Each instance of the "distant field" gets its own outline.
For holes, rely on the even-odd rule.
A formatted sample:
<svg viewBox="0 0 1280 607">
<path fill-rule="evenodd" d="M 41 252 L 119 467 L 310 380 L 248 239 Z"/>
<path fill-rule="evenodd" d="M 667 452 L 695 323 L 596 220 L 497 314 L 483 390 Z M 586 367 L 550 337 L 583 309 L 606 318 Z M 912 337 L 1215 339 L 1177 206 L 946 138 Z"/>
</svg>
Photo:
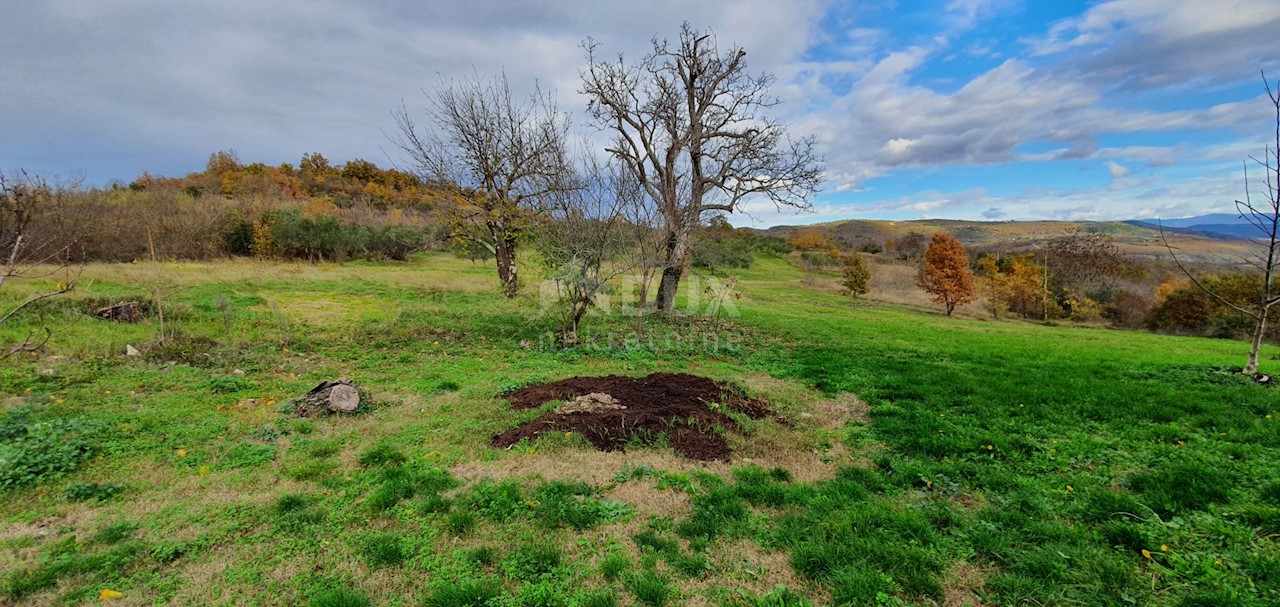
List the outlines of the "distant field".
<svg viewBox="0 0 1280 607">
<path fill-rule="evenodd" d="M 497 296 L 492 269 L 435 253 L 404 264 L 305 265 L 250 262 L 90 265 L 77 292 L 3 326 L 2 337 L 21 340 L 42 319 L 55 329 L 47 354 L 0 365 L 0 564 L 0 603 L 28 605 L 97 603 L 106 589 L 124 605 L 473 605 L 516 606 L 1082 605 L 1263 606 L 1280 604 L 1280 392 L 1234 375 L 1247 351 L 1239 342 L 944 316 L 909 297 L 854 304 L 780 259 L 764 258 L 738 274 L 738 294 L 720 315 L 649 321 L 649 342 L 631 341 L 632 317 L 605 314 L 589 316 L 584 347 L 555 349 L 535 284 L 514 302 Z M 678 370 L 727 381 L 766 401 L 788 422 L 735 416 L 743 432 L 724 431 L 735 454 L 729 462 L 688 461 L 661 445 L 600 454 L 573 432 L 494 450 L 490 437 L 555 407 L 515 412 L 497 395 L 532 383 L 576 375 L 641 374 Z M 374 404 L 356 415 L 299 419 L 280 406 L 325 379 L 353 378 Z M 85 313 L 96 303 L 147 298 L 158 292 L 172 339 L 156 345 L 157 319 L 133 325 L 102 321 Z M 40 284 L 6 284 L 0 298 L 10 304 Z M 1262 371 L 1279 374 L 1278 348 L 1267 346 Z M 144 352 L 124 357 L 126 343 Z"/>
</svg>

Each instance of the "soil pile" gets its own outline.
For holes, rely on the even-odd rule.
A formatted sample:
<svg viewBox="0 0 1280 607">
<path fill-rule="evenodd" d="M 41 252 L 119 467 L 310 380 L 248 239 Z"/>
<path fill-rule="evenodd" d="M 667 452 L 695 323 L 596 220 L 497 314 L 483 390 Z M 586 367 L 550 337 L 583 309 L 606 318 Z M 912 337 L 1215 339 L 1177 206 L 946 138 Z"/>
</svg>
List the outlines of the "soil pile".
<svg viewBox="0 0 1280 607">
<path fill-rule="evenodd" d="M 723 432 L 740 428 L 724 410 L 740 412 L 755 420 L 774 415 L 765 403 L 747 397 L 734 387 L 703 377 L 686 374 L 659 373 L 640 378 L 618 376 L 578 377 L 529 386 L 504 395 L 519 410 L 535 408 L 551 401 L 570 401 L 565 406 L 493 437 L 494 447 L 507 448 L 526 438 L 532 440 L 546 432 L 578 432 L 601 451 L 621 450 L 630 444 L 653 444 L 664 434 L 673 450 L 689 458 L 703 460 L 728 460 L 731 451 Z"/>
</svg>

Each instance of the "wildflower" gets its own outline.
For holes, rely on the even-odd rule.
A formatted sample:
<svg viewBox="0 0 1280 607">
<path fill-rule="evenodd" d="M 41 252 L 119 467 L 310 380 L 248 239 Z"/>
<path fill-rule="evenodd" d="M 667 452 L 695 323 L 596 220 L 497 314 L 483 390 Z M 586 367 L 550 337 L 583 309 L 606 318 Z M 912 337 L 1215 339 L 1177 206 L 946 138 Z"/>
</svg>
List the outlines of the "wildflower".
<svg viewBox="0 0 1280 607">
<path fill-rule="evenodd" d="M 573 432 L 571 431 L 566 431 L 564 435 L 568 438 L 573 436 Z"/>
<path fill-rule="evenodd" d="M 107 390 L 103 393 L 108 396 L 109 396 L 113 394 L 114 393 L 110 390 Z"/>
<path fill-rule="evenodd" d="M 1149 559 L 1153 558 L 1150 551 L 1146 549 L 1142 549 L 1141 552 L 1144 558 Z"/>
<path fill-rule="evenodd" d="M 1074 490 L 1073 486 L 1067 484 L 1066 489 L 1069 492 L 1073 492 Z"/>
<path fill-rule="evenodd" d="M 1163 552 L 1167 552 L 1169 549 L 1170 548 L 1166 545 L 1162 544 L 1159 549 Z"/>
<path fill-rule="evenodd" d="M 65 402 L 65 399 L 61 398 L 54 398 L 53 400 L 55 404 L 61 404 Z"/>
<path fill-rule="evenodd" d="M 199 467 L 197 471 L 199 475 L 203 476 L 209 474 L 211 470 L 209 466 L 204 465 Z"/>
<path fill-rule="evenodd" d="M 994 446 L 990 444 L 986 447 L 988 451 L 993 451 L 994 447 Z"/>
<path fill-rule="evenodd" d="M 99 596 L 99 600 L 116 600 L 121 598 L 124 596 L 122 592 L 108 588 L 105 588 L 100 591 Z"/>
<path fill-rule="evenodd" d="M 531 509 L 533 509 L 537 507 L 538 503 L 533 501 L 529 500 L 531 501 L 526 501 L 526 505 Z"/>
<path fill-rule="evenodd" d="M 176 450 L 176 455 L 179 457 L 184 457 L 188 454 L 186 449 L 181 449 L 181 448 Z"/>
</svg>

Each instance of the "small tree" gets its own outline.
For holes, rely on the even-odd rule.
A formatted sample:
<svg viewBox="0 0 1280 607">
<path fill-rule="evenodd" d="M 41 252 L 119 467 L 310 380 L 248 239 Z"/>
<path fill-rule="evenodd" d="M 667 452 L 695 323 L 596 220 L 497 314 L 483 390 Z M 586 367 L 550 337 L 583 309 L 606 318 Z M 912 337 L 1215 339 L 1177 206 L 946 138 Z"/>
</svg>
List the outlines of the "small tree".
<svg viewBox="0 0 1280 607">
<path fill-rule="evenodd" d="M 1234 301 L 1219 289 L 1197 278 L 1184 266 L 1161 228 L 1161 237 L 1178 267 L 1196 287 L 1219 303 L 1243 315 L 1253 322 L 1248 359 L 1242 371 L 1247 375 L 1257 375 L 1259 352 L 1267 332 L 1272 308 L 1280 303 L 1280 296 L 1273 280 L 1280 263 L 1280 91 L 1273 90 L 1263 73 L 1264 88 L 1271 103 L 1274 114 L 1273 144 L 1265 147 L 1262 158 L 1250 157 L 1261 168 L 1264 174 L 1263 185 L 1259 190 L 1260 200 L 1255 200 L 1252 194 L 1248 171 L 1249 163 L 1244 161 L 1244 179 L 1245 199 L 1235 201 L 1237 213 L 1258 231 L 1258 237 L 1252 240 L 1259 250 L 1243 260 L 1261 275 L 1261 287 L 1252 301 L 1244 304 Z"/>
<path fill-rule="evenodd" d="M 929 295 L 934 302 L 945 306 L 947 315 L 951 316 L 955 307 L 969 303 L 978 297 L 975 278 L 971 270 L 968 257 L 962 244 L 952 236 L 940 232 L 933 236 L 924 257 L 924 263 L 917 277 L 917 285 Z"/>
<path fill-rule="evenodd" d="M 565 183 L 567 118 L 558 110 L 552 96 L 536 91 L 524 101 L 514 97 L 505 76 L 490 81 L 472 80 L 438 85 L 425 108 L 435 128 L 420 129 L 404 104 L 394 112 L 398 133 L 392 141 L 404 151 L 422 178 L 447 189 L 451 199 L 450 219 L 455 239 L 470 240 L 493 252 L 503 292 L 510 298 L 518 294 L 517 247 L 533 204 Z"/>
<path fill-rule="evenodd" d="M 585 158 L 572 183 L 544 197 L 538 208 L 538 216 L 531 229 L 548 270 L 552 299 L 543 301 L 558 316 L 561 345 L 572 346 L 579 342 L 578 333 L 582 320 L 596 303 L 597 296 L 605 293 L 611 280 L 630 271 L 629 259 L 623 254 L 635 243 L 627 236 L 629 225 L 624 211 L 640 191 L 629 187 L 627 177 L 620 167 L 605 165 L 593 158 Z"/>
<path fill-rule="evenodd" d="M 851 252 L 843 257 L 843 275 L 841 284 L 846 292 L 855 300 L 868 292 L 871 275 L 870 269 L 859 252 Z"/>
</svg>

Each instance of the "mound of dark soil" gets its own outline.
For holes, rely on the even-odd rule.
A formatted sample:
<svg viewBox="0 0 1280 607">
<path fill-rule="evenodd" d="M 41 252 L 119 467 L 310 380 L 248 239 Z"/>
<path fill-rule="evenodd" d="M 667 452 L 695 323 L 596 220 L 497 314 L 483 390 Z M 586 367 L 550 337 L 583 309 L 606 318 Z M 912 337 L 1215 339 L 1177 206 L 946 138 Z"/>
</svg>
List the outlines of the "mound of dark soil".
<svg viewBox="0 0 1280 607">
<path fill-rule="evenodd" d="M 504 395 L 515 409 L 531 409 L 556 400 L 568 401 L 586 395 L 609 395 L 621 408 L 574 410 L 548 413 L 494 437 L 491 443 L 496 447 L 507 448 L 526 438 L 532 440 L 546 432 L 578 432 L 601 451 L 621 450 L 630 444 L 652 444 L 663 434 L 674 450 L 687 457 L 702 460 L 727 460 L 731 451 L 723 432 L 740 428 L 724 409 L 740 412 L 753 419 L 772 417 L 773 413 L 764 402 L 746 397 L 740 390 L 707 378 L 686 374 L 657 373 L 641 378 L 619 376 L 575 377 L 553 382 L 529 386 Z"/>
</svg>

